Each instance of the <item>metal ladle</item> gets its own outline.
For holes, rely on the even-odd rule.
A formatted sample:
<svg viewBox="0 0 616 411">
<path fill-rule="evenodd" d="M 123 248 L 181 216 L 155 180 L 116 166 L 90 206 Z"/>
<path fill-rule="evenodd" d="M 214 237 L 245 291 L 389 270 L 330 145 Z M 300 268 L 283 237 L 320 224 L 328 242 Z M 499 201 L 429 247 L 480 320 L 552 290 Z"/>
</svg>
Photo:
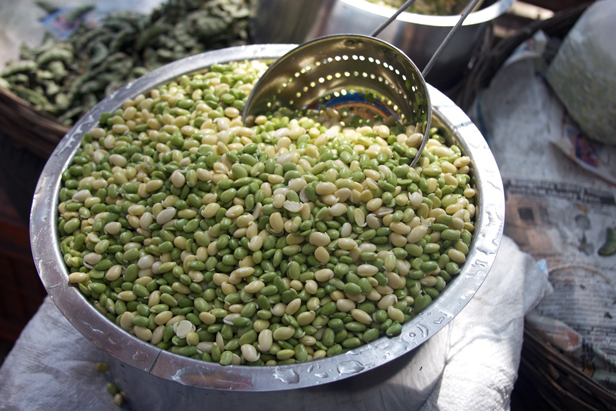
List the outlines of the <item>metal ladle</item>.
<svg viewBox="0 0 616 411">
<path fill-rule="evenodd" d="M 480 0 L 472 0 L 438 48 L 422 72 L 416 66 L 405 53 L 394 46 L 375 37 L 416 0 L 408 0 L 387 20 L 370 35 L 344 34 L 321 37 L 303 44 L 292 50 L 273 63 L 257 82 L 248 98 L 243 111 L 243 118 L 248 125 L 252 124 L 256 116 L 285 107 L 298 111 L 323 106 L 335 109 L 347 108 L 350 113 L 369 119 L 382 118 L 407 125 L 417 125 L 416 132 L 423 132 L 423 140 L 410 166 L 417 162 L 429 137 L 432 112 L 428 90 L 424 79 L 433 66 L 436 60 L 461 25 Z"/>
</svg>

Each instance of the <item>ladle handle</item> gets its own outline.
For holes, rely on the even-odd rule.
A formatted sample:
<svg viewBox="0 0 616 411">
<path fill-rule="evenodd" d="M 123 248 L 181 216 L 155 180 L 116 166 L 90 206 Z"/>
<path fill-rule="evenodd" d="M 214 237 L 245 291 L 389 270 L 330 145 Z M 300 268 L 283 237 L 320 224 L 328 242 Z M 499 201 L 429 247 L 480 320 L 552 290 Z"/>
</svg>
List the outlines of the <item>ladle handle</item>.
<svg viewBox="0 0 616 411">
<path fill-rule="evenodd" d="M 472 0 L 466 8 L 462 14 L 456 25 L 452 28 L 443 41 L 439 46 L 422 72 L 424 79 L 432 68 L 437 59 L 444 49 L 449 43 L 451 39 L 455 34 L 458 29 L 463 23 L 468 15 L 469 15 L 476 5 L 480 0 Z"/>
<path fill-rule="evenodd" d="M 384 29 L 404 11 L 409 7 L 416 1 L 414 0 L 407 0 L 399 9 L 382 24 L 375 30 L 370 34 L 370 36 L 375 37 Z"/>
</svg>

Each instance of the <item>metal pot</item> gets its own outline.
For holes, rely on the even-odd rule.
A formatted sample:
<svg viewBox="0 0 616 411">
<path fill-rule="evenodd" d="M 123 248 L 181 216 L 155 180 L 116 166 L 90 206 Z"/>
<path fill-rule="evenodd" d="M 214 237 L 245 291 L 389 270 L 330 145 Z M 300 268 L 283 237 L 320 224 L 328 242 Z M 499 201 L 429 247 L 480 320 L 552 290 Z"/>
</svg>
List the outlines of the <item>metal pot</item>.
<svg viewBox="0 0 616 411">
<path fill-rule="evenodd" d="M 298 1 L 276 0 L 252 0 L 250 24 L 250 30 L 255 43 L 301 43 L 326 35 L 348 33 L 368 35 L 383 23 L 396 10 L 374 4 L 364 0 L 318 0 Z M 456 84 L 461 78 L 472 57 L 484 41 L 484 35 L 489 23 L 506 12 L 511 6 L 514 0 L 487 0 L 483 8 L 470 14 L 441 55 L 425 80 L 440 90 L 445 90 Z M 402 12 L 378 37 L 396 46 L 406 53 L 422 71 L 450 30 L 458 22 L 459 16 L 433 16 Z"/>
<path fill-rule="evenodd" d="M 472 175 L 478 191 L 476 234 L 461 273 L 427 309 L 404 326 L 401 334 L 393 338 L 382 338 L 341 355 L 310 362 L 274 367 L 224 366 L 195 360 L 163 351 L 130 335 L 101 315 L 68 280 L 68 272 L 60 252 L 57 219 L 58 196 L 61 183 L 61 173 L 69 164 L 84 134 L 94 126 L 103 112 L 118 109 L 125 100 L 185 74 L 191 73 L 217 63 L 255 59 L 276 59 L 295 46 L 291 45 L 254 45 L 214 51 L 184 59 L 158 69 L 134 81 L 99 103 L 71 129 L 58 146 L 43 170 L 35 192 L 30 220 L 30 233 L 33 256 L 40 276 L 52 300 L 77 330 L 107 354 L 113 375 L 127 396 L 131 409 L 201 409 L 203 404 L 269 409 L 285 409 L 301 400 L 312 408 L 332 409 L 351 404 L 370 404 L 380 398 L 378 389 L 386 383 L 403 386 L 401 390 L 407 405 L 425 399 L 432 389 L 445 364 L 447 333 L 436 333 L 447 325 L 471 299 L 487 276 L 501 241 L 504 221 L 504 191 L 496 163 L 485 141 L 479 131 L 459 108 L 435 88 L 429 87 L 434 108 L 434 123 L 447 131 L 446 137 L 457 143 L 472 160 Z"/>
</svg>

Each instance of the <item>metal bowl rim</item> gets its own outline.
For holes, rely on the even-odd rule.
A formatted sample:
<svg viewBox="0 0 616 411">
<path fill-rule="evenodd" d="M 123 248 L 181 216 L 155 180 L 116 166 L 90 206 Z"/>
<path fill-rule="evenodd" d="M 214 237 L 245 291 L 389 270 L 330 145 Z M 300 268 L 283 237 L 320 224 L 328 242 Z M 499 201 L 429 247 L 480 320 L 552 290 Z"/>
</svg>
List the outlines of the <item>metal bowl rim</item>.
<svg viewBox="0 0 616 411">
<path fill-rule="evenodd" d="M 464 22 L 462 26 L 469 26 L 488 22 L 504 14 L 513 4 L 514 0 L 498 0 L 489 6 L 474 12 L 470 13 Z M 420 25 L 443 27 L 453 27 L 459 19 L 459 15 L 441 16 L 425 15 L 407 12 L 403 12 L 395 19 L 399 21 Z M 394 14 L 395 9 L 379 5 L 363 0 L 338 0 L 347 5 L 347 6 L 363 10 L 363 11 L 387 18 Z"/>
<path fill-rule="evenodd" d="M 162 378 L 184 384 L 213 389 L 244 391 L 279 391 L 320 385 L 348 378 L 375 368 L 413 350 L 443 328 L 459 313 L 475 294 L 485 279 L 493 263 L 501 241 L 504 223 L 504 192 L 497 165 L 487 144 L 479 131 L 461 109 L 439 91 L 428 84 L 435 115 L 445 123 L 457 137 L 474 164 L 476 183 L 480 190 L 476 234 L 461 273 L 425 311 L 404 326 L 401 335 L 391 338 L 383 338 L 336 356 L 305 363 L 272 367 L 222 366 L 179 356 L 132 337 L 103 316 L 88 302 L 77 288 L 68 284 L 68 272 L 60 251 L 56 224 L 58 199 L 61 179 L 60 171 L 66 168 L 78 147 L 82 136 L 96 124 L 101 113 L 118 108 L 125 100 L 185 74 L 194 72 L 214 64 L 255 59 L 276 59 L 295 46 L 291 44 L 267 44 L 228 48 L 186 58 L 157 69 L 130 83 L 102 101 L 77 122 L 56 148 L 42 172 L 34 194 L 30 220 L 30 234 L 33 257 L 40 277 L 51 299 L 63 314 L 82 335 L 104 351 L 126 364 Z"/>
</svg>

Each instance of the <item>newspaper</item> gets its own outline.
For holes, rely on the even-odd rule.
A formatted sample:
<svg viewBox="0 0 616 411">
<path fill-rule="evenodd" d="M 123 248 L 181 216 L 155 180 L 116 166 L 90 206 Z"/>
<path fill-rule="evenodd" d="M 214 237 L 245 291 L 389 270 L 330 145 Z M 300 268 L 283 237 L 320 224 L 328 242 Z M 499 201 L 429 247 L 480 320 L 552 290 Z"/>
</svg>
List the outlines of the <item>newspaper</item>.
<svg viewBox="0 0 616 411">
<path fill-rule="evenodd" d="M 545 298 L 525 320 L 569 356 L 579 368 L 609 388 L 616 388 L 616 255 L 599 256 L 598 251 L 606 241 L 607 227 L 616 227 L 616 185 L 612 184 L 616 170 L 614 152 L 602 147 L 594 151 L 575 149 L 587 142 L 568 117 L 566 112 L 544 81 L 540 71 L 546 66 L 540 58 L 546 39 L 541 34 L 519 50 L 495 76 L 488 88 L 480 93 L 470 114 L 486 138 L 499 165 L 506 192 L 506 213 L 505 234 L 511 237 L 522 250 L 532 255 L 548 273 L 554 292 Z M 576 344 L 564 344 L 570 336 L 580 336 Z"/>
<path fill-rule="evenodd" d="M 582 133 L 579 128 L 571 118 L 564 107 L 558 100 L 555 99 L 551 112 L 552 119 L 549 124 L 553 125 L 550 135 L 550 139 L 553 144 L 559 148 L 569 157 L 581 167 L 597 175 L 612 184 L 616 184 L 616 146 L 610 146 L 589 138 Z"/>
</svg>

